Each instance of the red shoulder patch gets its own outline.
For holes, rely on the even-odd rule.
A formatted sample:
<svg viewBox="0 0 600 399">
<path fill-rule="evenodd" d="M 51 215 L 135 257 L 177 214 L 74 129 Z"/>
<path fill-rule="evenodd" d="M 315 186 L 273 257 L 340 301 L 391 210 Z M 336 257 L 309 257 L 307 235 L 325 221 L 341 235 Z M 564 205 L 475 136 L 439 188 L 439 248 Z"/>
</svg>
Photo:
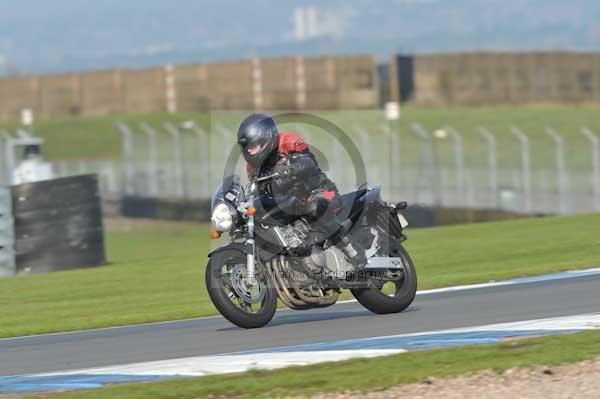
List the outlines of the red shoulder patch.
<svg viewBox="0 0 600 399">
<path fill-rule="evenodd" d="M 305 140 L 299 135 L 295 133 L 285 132 L 281 132 L 279 136 L 279 144 L 278 151 L 283 154 L 287 154 L 295 152 L 301 152 L 307 150 L 309 147 Z"/>
</svg>

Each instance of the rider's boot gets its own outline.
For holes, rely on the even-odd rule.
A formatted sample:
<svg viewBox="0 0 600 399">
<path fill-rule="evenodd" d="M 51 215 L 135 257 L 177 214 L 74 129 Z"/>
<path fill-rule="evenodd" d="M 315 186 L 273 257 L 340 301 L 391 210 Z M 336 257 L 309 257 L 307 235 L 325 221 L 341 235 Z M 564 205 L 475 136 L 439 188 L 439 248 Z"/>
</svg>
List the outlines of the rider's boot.
<svg viewBox="0 0 600 399">
<path fill-rule="evenodd" d="M 367 262 L 364 249 L 358 244 L 356 242 L 350 235 L 344 234 L 335 245 L 342 250 L 347 259 L 358 269 L 363 267 Z"/>
</svg>

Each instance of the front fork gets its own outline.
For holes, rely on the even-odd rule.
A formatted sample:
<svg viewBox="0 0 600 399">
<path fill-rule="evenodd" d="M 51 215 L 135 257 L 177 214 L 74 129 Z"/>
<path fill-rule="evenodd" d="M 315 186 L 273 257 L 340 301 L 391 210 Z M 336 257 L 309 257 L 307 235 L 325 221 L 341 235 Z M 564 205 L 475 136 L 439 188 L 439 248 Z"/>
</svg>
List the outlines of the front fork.
<svg viewBox="0 0 600 399">
<path fill-rule="evenodd" d="M 254 286 L 257 282 L 255 276 L 255 251 L 254 228 L 254 221 L 255 215 L 248 215 L 247 228 L 247 235 L 246 244 L 250 247 L 250 251 L 247 254 L 247 283 Z M 254 198 L 252 195 L 250 198 L 250 204 L 254 204 Z"/>
</svg>

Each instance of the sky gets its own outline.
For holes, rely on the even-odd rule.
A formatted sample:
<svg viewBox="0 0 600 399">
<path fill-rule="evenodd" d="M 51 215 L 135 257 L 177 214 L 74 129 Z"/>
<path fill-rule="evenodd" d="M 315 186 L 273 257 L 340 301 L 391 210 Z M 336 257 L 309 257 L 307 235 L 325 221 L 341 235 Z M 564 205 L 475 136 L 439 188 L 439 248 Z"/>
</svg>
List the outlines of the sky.
<svg viewBox="0 0 600 399">
<path fill-rule="evenodd" d="M 238 59 L 253 56 L 269 57 L 300 54 L 305 55 L 373 53 L 385 62 L 394 52 L 446 52 L 472 50 L 600 50 L 600 1 L 596 0 L 336 0 L 307 1 L 303 0 L 266 1 L 206 0 L 101 0 L 0 0 L 0 75 L 59 72 L 127 67 L 137 68 L 171 63 L 188 63 Z M 298 13 L 305 15 L 299 24 Z"/>
</svg>

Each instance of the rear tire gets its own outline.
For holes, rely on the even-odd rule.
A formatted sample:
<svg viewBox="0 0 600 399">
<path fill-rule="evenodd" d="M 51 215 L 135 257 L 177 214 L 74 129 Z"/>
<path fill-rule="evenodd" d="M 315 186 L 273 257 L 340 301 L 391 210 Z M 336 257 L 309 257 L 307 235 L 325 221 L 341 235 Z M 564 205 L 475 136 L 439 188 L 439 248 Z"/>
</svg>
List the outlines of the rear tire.
<svg viewBox="0 0 600 399">
<path fill-rule="evenodd" d="M 402 286 L 396 288 L 395 294 L 392 296 L 387 295 L 377 288 L 367 288 L 351 289 L 350 291 L 360 304 L 372 312 L 379 314 L 399 313 L 407 308 L 413 301 L 416 295 L 417 287 L 417 276 L 414 264 L 408 253 L 402 245 L 398 245 L 391 256 L 402 258 L 403 263 L 405 266 L 404 276 L 400 282 Z"/>
<path fill-rule="evenodd" d="M 224 266 L 229 265 L 246 265 L 246 254 L 236 250 L 226 250 L 213 254 L 210 258 L 206 268 L 205 280 L 207 289 L 211 300 L 219 312 L 228 320 L 239 327 L 249 329 L 262 327 L 271 321 L 275 313 L 277 305 L 277 295 L 275 289 L 264 274 L 258 273 L 256 277 L 264 291 L 264 296 L 260 304 L 260 308 L 251 313 L 241 307 L 236 306 L 235 301 L 242 302 L 239 297 L 234 297 L 235 293 L 230 287 L 229 276 L 223 273 Z M 257 303 L 249 306 L 251 312 L 253 307 Z"/>
</svg>

